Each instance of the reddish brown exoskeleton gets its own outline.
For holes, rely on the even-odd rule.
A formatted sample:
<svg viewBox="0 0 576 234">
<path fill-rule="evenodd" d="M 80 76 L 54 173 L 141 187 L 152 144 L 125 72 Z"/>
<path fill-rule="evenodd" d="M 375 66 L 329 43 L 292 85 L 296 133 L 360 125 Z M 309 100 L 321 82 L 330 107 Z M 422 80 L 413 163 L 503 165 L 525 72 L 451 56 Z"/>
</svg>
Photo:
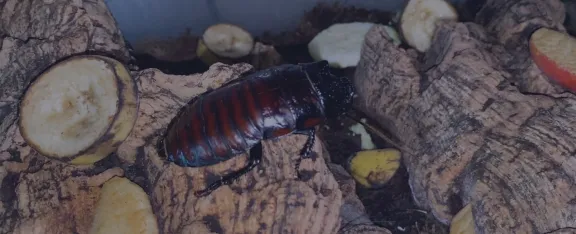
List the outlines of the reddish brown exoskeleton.
<svg viewBox="0 0 576 234">
<path fill-rule="evenodd" d="M 223 185 L 229 184 L 236 179 L 251 170 L 260 163 L 262 156 L 262 140 L 273 139 L 289 134 L 304 134 L 309 137 L 302 149 L 301 158 L 308 158 L 314 143 L 315 127 L 324 122 L 326 118 L 335 118 L 346 112 L 351 106 L 354 91 L 353 84 L 345 77 L 337 77 L 330 73 L 327 60 L 311 63 L 282 65 L 259 71 L 227 83 L 217 89 L 209 91 L 192 99 L 172 121 L 159 145 L 159 150 L 167 160 L 184 167 L 199 167 L 211 165 L 227 160 L 249 151 L 249 159 L 247 165 L 241 169 L 224 176 L 219 180 L 209 185 L 203 190 L 195 193 L 199 196 L 203 196 Z"/>
</svg>

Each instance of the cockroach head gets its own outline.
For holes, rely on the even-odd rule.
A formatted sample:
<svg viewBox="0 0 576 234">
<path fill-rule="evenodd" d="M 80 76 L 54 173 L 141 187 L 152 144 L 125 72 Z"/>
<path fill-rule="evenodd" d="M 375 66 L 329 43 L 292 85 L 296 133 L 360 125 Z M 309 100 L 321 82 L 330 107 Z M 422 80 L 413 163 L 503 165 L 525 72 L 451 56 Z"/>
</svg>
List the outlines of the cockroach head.
<svg viewBox="0 0 576 234">
<path fill-rule="evenodd" d="M 326 118 L 337 117 L 347 112 L 351 108 L 353 96 L 355 92 L 353 84 L 347 77 L 337 77 L 330 72 L 329 63 L 325 60 L 322 61 L 304 64 L 302 64 L 304 70 L 320 94 L 324 104 Z"/>
</svg>

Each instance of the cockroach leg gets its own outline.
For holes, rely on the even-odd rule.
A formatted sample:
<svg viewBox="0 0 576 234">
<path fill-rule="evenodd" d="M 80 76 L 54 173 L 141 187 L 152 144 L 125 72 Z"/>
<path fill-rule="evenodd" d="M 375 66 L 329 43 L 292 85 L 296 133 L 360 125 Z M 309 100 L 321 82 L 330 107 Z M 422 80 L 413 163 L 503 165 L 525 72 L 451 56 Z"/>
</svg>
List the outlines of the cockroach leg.
<svg viewBox="0 0 576 234">
<path fill-rule="evenodd" d="M 300 134 L 308 136 L 308 138 L 301 152 L 301 158 L 309 158 L 312 151 L 312 149 L 315 143 L 315 134 L 316 130 L 317 129 L 313 128 L 308 130 L 302 131 L 302 133 Z"/>
<path fill-rule="evenodd" d="M 204 189 L 196 192 L 196 196 L 200 197 L 205 196 L 211 193 L 211 192 L 224 185 L 228 185 L 235 181 L 245 174 L 249 172 L 261 162 L 263 153 L 263 148 L 262 143 L 258 143 L 251 148 L 249 153 L 249 157 L 246 166 L 236 171 L 230 173 L 224 176 L 220 179 L 214 182 L 209 185 Z"/>
<path fill-rule="evenodd" d="M 304 146 L 301 151 L 300 156 L 297 160 L 295 165 L 295 169 L 297 173 L 298 178 L 300 179 L 301 177 L 299 169 L 302 159 L 305 159 L 310 158 L 310 155 L 315 142 L 315 136 L 316 130 L 315 128 L 311 128 L 311 129 L 296 131 L 293 133 L 296 134 L 304 135 L 308 136 L 307 140 L 304 145 Z"/>
</svg>

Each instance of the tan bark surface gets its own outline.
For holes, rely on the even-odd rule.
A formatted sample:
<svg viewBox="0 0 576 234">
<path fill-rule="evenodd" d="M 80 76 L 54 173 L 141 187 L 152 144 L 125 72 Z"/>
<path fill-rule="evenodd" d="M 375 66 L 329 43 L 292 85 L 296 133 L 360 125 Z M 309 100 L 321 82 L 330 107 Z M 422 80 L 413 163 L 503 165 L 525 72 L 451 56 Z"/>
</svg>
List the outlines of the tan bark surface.
<svg viewBox="0 0 576 234">
<path fill-rule="evenodd" d="M 265 233 L 390 233 L 384 229 L 375 227 L 367 218 L 360 219 L 363 223 L 340 230 L 344 223 L 353 220 L 352 215 L 361 215 L 366 212 L 354 193 L 342 195 L 341 188 L 353 189 L 353 180 L 344 172 L 337 170 L 342 185 L 335 179 L 324 159 L 329 156 L 321 150 L 322 142 L 317 140 L 312 159 L 304 160 L 300 168 L 305 178 L 302 182 L 295 179 L 294 163 L 305 140 L 305 136 L 290 136 L 278 141 L 267 141 L 264 145 L 264 159 L 260 166 L 230 186 L 223 186 L 208 197 L 196 198 L 192 192 L 203 187 L 205 180 L 211 181 L 226 171 L 239 168 L 246 162 L 244 156 L 207 168 L 181 168 L 160 160 L 153 148 L 158 136 L 185 102 L 210 87 L 215 88 L 253 68 L 247 64 L 227 65 L 219 64 L 212 66 L 209 72 L 188 76 L 169 76 L 152 69 L 133 73 L 140 91 L 140 109 L 138 121 L 131 135 L 118 151 L 122 164 L 110 158 L 92 166 L 76 166 L 64 164 L 39 155 L 24 142 L 16 125 L 18 100 L 32 80 L 51 65 L 70 56 L 87 52 L 104 53 L 126 63 L 130 60 L 124 41 L 103 1 L 29 1 L 7 0 L 0 2 L 0 123 L 0 233 L 87 233 L 92 221 L 94 207 L 100 195 L 101 186 L 113 176 L 125 176 L 137 182 L 149 193 L 162 233 L 231 233 L 263 231 Z M 276 52 L 263 45 L 254 50 L 253 64 L 260 69 L 275 65 L 281 61 Z"/>
<path fill-rule="evenodd" d="M 282 57 L 276 50 L 273 45 L 268 45 L 258 42 L 256 42 L 252 51 L 251 51 L 249 63 L 257 70 L 265 69 L 274 66 L 280 65 L 283 61 Z"/>
<path fill-rule="evenodd" d="M 118 155 L 126 165 L 136 164 L 136 170 L 143 170 L 146 178 L 142 184 L 151 197 L 151 202 L 163 233 L 229 233 L 261 231 L 267 233 L 390 233 L 385 229 L 374 226 L 365 215 L 364 209 L 353 191 L 354 182 L 344 170 L 335 168 L 340 182 L 334 178 L 323 157 L 328 157 L 322 150 L 322 143 L 318 141 L 314 149 L 314 158 L 302 162 L 301 171 L 305 178 L 303 182 L 295 180 L 294 163 L 305 140 L 304 136 L 292 136 L 279 140 L 265 142 L 264 160 L 260 166 L 231 186 L 224 186 L 214 192 L 213 196 L 197 198 L 192 193 L 203 186 L 205 180 L 214 180 L 217 175 L 244 165 L 246 157 L 240 157 L 214 166 L 202 168 L 182 168 L 161 160 L 157 155 L 154 144 L 170 120 L 190 98 L 206 91 L 207 87 L 214 88 L 250 69 L 251 65 L 241 64 L 230 66 L 216 63 L 207 73 L 190 76 L 169 76 L 152 69 L 135 73 L 141 97 L 139 118 L 132 134 L 118 150 Z M 92 222 L 94 207 L 100 195 L 102 184 L 114 176 L 124 176 L 124 171 L 120 164 L 91 166 L 77 166 L 67 165 L 41 156 L 26 145 L 15 124 L 10 127 L 0 148 L 1 163 L 0 170 L 0 216 L 2 223 L 0 233 L 87 233 Z M 135 169 L 133 165 L 125 176 L 130 178 Z M 348 192 L 342 200 L 341 187 Z M 339 230 L 343 223 L 347 224 L 345 229 Z"/>
<path fill-rule="evenodd" d="M 410 181 L 417 204 L 431 211 L 438 219 L 446 223 L 466 204 L 472 204 L 477 233 L 546 233 L 569 227 L 576 227 L 574 216 L 576 212 L 576 161 L 573 156 L 576 149 L 575 131 L 576 99 L 574 95 L 560 91 L 548 82 L 527 57 L 513 57 L 528 45 L 525 26 L 535 24 L 561 27 L 557 21 L 563 18 L 554 16 L 563 9 L 557 1 L 488 1 L 478 19 L 489 12 L 492 16 L 483 16 L 494 21 L 485 28 L 475 23 L 440 22 L 432 46 L 421 61 L 416 61 L 412 52 L 393 46 L 383 28 L 375 27 L 367 35 L 361 59 L 356 71 L 355 83 L 359 94 L 357 105 L 404 142 L 404 160 L 410 174 Z M 524 23 L 519 19 L 531 19 L 531 24 Z M 536 11 L 534 6 L 544 7 Z"/>
<path fill-rule="evenodd" d="M 128 54 L 120 33 L 117 29 L 114 21 L 103 1 L 72 1 L 68 0 L 46 1 L 32 1 L 6 0 L 0 2 L 0 233 L 85 233 L 91 223 L 91 214 L 98 196 L 99 186 L 111 177 L 123 175 L 123 171 L 120 167 L 109 168 L 101 166 L 91 166 L 81 167 L 67 165 L 41 157 L 25 143 L 16 126 L 18 100 L 30 82 L 50 65 L 71 55 L 91 51 L 107 53 L 123 61 L 128 61 Z"/>
<path fill-rule="evenodd" d="M 516 83 L 515 84 L 521 92 L 536 93 L 545 94 L 559 97 L 565 90 L 545 76 L 539 70 L 530 58 L 528 43 L 531 33 L 540 27 L 547 27 L 558 31 L 565 32 L 566 30 L 563 24 L 565 17 L 565 8 L 563 3 L 559 0 L 544 1 L 530 0 L 517 0 L 509 1 L 487 0 L 485 5 L 479 11 L 476 16 L 475 22 L 483 26 L 488 34 L 490 34 L 505 48 L 507 53 L 497 53 L 502 65 L 509 71 L 511 76 L 509 80 Z"/>
<path fill-rule="evenodd" d="M 69 233 L 87 233 L 92 221 L 92 213 L 99 196 L 100 186 L 114 176 L 122 176 L 125 172 L 119 167 L 108 168 L 103 166 L 74 166 L 61 163 L 57 161 L 48 159 L 40 155 L 25 143 L 16 125 L 12 125 L 3 136 L 7 140 L 0 142 L 0 233 L 44 234 Z"/>
<path fill-rule="evenodd" d="M 391 232 L 384 228 L 374 225 L 367 214 L 364 206 L 357 195 L 356 190 L 356 182 L 346 170 L 342 166 L 331 163 L 329 163 L 329 169 L 334 175 L 340 186 L 342 193 L 343 204 L 340 208 L 341 224 L 338 233 L 341 234 L 391 234 Z"/>
<path fill-rule="evenodd" d="M 317 138 L 312 159 L 303 160 L 300 169 L 305 178 L 302 182 L 296 179 L 295 162 L 307 137 L 295 135 L 264 142 L 264 157 L 260 165 L 231 185 L 221 187 L 208 196 L 199 198 L 194 196 L 195 191 L 204 188 L 206 181 L 211 182 L 230 170 L 236 170 L 245 165 L 247 155 L 242 155 L 228 161 L 212 166 L 197 168 L 183 168 L 161 160 L 156 153 L 155 144 L 159 136 L 180 108 L 193 97 L 204 92 L 209 88 L 216 88 L 226 81 L 239 77 L 241 73 L 248 72 L 252 67 L 246 64 L 226 65 L 218 63 L 210 67 L 206 73 L 189 76 L 166 75 L 154 69 L 139 72 L 138 86 L 141 92 L 140 106 L 141 114 L 131 135 L 118 151 L 122 160 L 134 162 L 145 170 L 150 181 L 150 191 L 151 201 L 158 217 L 161 230 L 165 233 L 179 233 L 185 230 L 196 230 L 195 233 L 209 233 L 209 231 L 220 233 L 337 233 L 340 227 L 341 213 L 349 215 L 365 213 L 362 206 L 347 203 L 346 208 L 342 203 L 342 194 L 339 186 L 324 160 L 321 141 Z M 378 229 L 369 221 L 364 225 L 371 227 L 376 231 L 367 233 L 389 233 L 384 229 Z M 343 223 L 351 218 L 343 218 Z M 349 194 L 344 197 L 356 197 Z"/>
<path fill-rule="evenodd" d="M 113 18 L 102 0 L 90 1 L 57 0 L 53 1 L 35 1 L 5 0 L 0 2 L 0 72 L 0 114 L 0 132 L 5 133 L 17 117 L 17 101 L 29 83 L 33 79 L 52 64 L 71 55 L 92 51 L 109 54 L 124 62 L 128 61 L 129 56 L 120 33 Z M 0 142 L 4 141 L 4 134 L 0 134 Z"/>
</svg>

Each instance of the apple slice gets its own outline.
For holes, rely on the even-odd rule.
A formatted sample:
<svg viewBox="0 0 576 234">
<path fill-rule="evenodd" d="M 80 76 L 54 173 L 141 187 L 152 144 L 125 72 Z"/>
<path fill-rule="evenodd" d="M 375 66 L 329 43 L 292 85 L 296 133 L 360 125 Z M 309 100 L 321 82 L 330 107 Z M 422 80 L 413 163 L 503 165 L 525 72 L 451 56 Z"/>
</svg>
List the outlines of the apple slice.
<svg viewBox="0 0 576 234">
<path fill-rule="evenodd" d="M 576 38 L 573 37 L 565 33 L 546 28 L 540 28 L 533 33 L 530 38 L 529 45 L 531 56 L 534 62 L 544 74 L 561 85 L 573 91 L 576 91 Z"/>
<path fill-rule="evenodd" d="M 472 212 L 471 206 L 472 205 L 468 204 L 455 215 L 452 220 L 450 226 L 450 234 L 474 234 L 475 232 L 474 227 L 475 225 Z"/>
<path fill-rule="evenodd" d="M 138 107 L 137 88 L 126 67 L 116 60 L 102 56 L 75 56 L 54 65 L 36 79 L 27 90 L 20 104 L 19 113 L 19 125 L 22 136 L 29 145 L 42 155 L 72 164 L 91 164 L 104 158 L 114 151 L 127 137 L 131 131 L 136 121 Z"/>
</svg>

